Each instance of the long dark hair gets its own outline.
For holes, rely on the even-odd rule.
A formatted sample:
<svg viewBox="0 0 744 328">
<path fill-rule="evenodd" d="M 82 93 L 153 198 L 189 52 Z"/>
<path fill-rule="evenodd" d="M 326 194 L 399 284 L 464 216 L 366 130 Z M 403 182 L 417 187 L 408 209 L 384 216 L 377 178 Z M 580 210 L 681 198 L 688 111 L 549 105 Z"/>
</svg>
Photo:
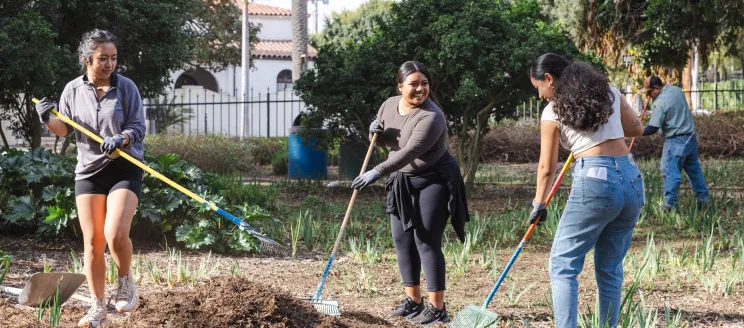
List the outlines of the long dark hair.
<svg viewBox="0 0 744 328">
<path fill-rule="evenodd" d="M 407 61 L 401 65 L 397 71 L 396 76 L 396 81 L 398 85 L 403 84 L 408 77 L 412 74 L 418 72 L 423 74 L 427 79 L 429 83 L 429 98 L 441 109 L 443 109 L 438 100 L 435 94 L 433 86 L 433 82 L 431 77 L 427 68 L 424 64 L 417 61 Z"/>
<path fill-rule="evenodd" d="M 117 37 L 113 33 L 106 30 L 94 29 L 84 34 L 78 48 L 78 56 L 81 66 L 81 74 L 85 74 L 87 66 L 82 57 L 86 57 L 88 62 L 92 62 L 92 54 L 101 44 L 108 43 L 113 43 L 117 50 L 119 49 L 119 45 Z"/>
<path fill-rule="evenodd" d="M 546 53 L 536 59 L 530 71 L 531 77 L 541 81 L 545 79 L 545 73 L 550 74 L 556 80 L 560 79 L 563 71 L 571 62 L 564 57 L 553 53 Z"/>
<path fill-rule="evenodd" d="M 609 117 L 613 112 L 614 95 L 611 91 L 609 79 L 591 65 L 583 62 L 571 62 L 561 56 L 549 53 L 541 56 L 536 60 L 531 70 L 531 76 L 537 80 L 544 80 L 545 72 L 550 74 L 556 79 L 553 98 L 554 104 L 553 110 L 559 122 L 571 128 L 581 131 L 596 131 L 602 125 L 607 123 Z"/>
</svg>

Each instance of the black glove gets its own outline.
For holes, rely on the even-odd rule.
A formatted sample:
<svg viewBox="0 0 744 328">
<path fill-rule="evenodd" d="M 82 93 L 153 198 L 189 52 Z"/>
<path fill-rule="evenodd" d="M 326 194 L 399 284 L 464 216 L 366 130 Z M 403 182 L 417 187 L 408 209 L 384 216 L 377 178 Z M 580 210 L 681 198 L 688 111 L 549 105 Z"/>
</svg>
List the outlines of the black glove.
<svg viewBox="0 0 744 328">
<path fill-rule="evenodd" d="M 45 124 L 49 123 L 51 110 L 57 107 L 57 104 L 50 101 L 44 98 L 36 104 L 35 108 L 40 118 L 41 124 Z"/>
<path fill-rule="evenodd" d="M 384 128 L 383 122 L 378 120 L 374 120 L 370 125 L 369 127 L 369 131 L 370 135 L 374 134 L 375 133 L 379 133 L 383 132 Z"/>
<path fill-rule="evenodd" d="M 529 223 L 532 224 L 537 220 L 539 220 L 538 224 L 536 225 L 541 225 L 543 221 L 547 220 L 547 215 L 548 213 L 545 204 L 539 204 L 534 202 L 534 199 L 532 203 L 533 208 L 532 212 L 530 214 Z"/>
<path fill-rule="evenodd" d="M 118 134 L 111 137 L 106 137 L 100 147 L 101 151 L 108 156 L 111 156 L 117 148 L 121 147 L 121 146 L 126 139 L 123 134 Z"/>
<path fill-rule="evenodd" d="M 380 173 L 374 169 L 373 169 L 355 178 L 352 183 L 352 188 L 360 190 L 369 185 L 372 184 L 378 180 L 380 176 Z"/>
</svg>

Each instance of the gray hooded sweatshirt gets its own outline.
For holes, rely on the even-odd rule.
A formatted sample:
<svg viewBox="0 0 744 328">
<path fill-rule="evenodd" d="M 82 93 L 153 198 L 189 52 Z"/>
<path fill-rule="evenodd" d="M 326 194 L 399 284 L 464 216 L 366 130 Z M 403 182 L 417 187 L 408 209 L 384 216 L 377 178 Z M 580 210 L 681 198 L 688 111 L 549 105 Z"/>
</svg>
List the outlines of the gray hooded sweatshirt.
<svg viewBox="0 0 744 328">
<path fill-rule="evenodd" d="M 143 160 L 144 154 L 143 140 L 145 136 L 145 120 L 141 97 L 135 84 L 129 79 L 114 72 L 111 77 L 111 87 L 99 101 L 97 97 L 95 88 L 84 74 L 67 84 L 60 98 L 59 107 L 60 113 L 105 139 L 120 133 L 128 135 L 130 139 L 129 144 L 120 149 L 137 159 Z M 101 152 L 99 143 L 91 139 L 86 135 L 67 125 L 68 135 L 74 132 L 77 144 L 77 153 L 76 180 L 82 180 L 92 176 L 101 170 L 112 161 Z"/>
</svg>

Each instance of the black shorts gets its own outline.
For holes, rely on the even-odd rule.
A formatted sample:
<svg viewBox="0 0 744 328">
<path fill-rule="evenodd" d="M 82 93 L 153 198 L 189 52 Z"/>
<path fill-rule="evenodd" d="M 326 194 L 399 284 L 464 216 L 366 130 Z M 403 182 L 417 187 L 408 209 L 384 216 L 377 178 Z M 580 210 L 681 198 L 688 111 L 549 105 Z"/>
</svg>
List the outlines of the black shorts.
<svg viewBox="0 0 744 328">
<path fill-rule="evenodd" d="M 107 195 L 111 192 L 118 189 L 126 189 L 132 191 L 139 199 L 141 194 L 143 173 L 142 169 L 123 158 L 119 157 L 110 162 L 108 165 L 94 175 L 82 180 L 77 180 L 75 184 L 75 196 L 86 194 L 100 194 Z"/>
</svg>

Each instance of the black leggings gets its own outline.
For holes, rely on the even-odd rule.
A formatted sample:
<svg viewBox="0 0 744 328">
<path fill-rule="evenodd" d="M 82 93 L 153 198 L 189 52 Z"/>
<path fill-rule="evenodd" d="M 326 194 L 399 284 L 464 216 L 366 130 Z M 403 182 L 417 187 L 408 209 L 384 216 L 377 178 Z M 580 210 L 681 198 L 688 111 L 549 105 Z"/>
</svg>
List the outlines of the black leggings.
<svg viewBox="0 0 744 328">
<path fill-rule="evenodd" d="M 393 239 L 397 254 L 399 270 L 401 274 L 403 285 L 409 287 L 420 285 L 420 278 L 422 263 L 429 292 L 441 291 L 445 290 L 445 259 L 442 250 L 442 238 L 449 215 L 448 206 L 449 192 L 443 180 L 439 176 L 417 178 L 410 178 L 414 188 L 419 197 L 419 210 L 423 226 L 404 231 L 403 224 L 394 213 L 390 215 Z"/>
</svg>

